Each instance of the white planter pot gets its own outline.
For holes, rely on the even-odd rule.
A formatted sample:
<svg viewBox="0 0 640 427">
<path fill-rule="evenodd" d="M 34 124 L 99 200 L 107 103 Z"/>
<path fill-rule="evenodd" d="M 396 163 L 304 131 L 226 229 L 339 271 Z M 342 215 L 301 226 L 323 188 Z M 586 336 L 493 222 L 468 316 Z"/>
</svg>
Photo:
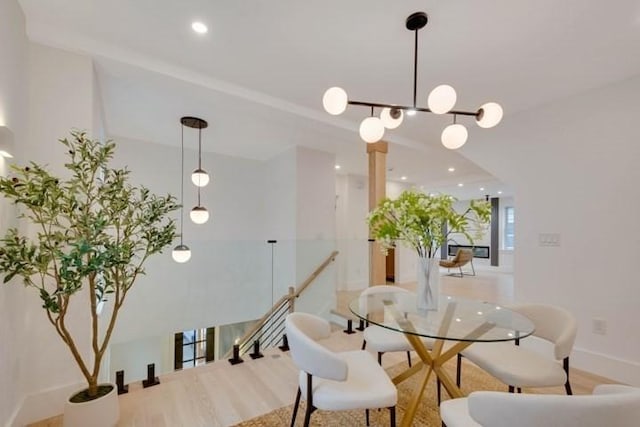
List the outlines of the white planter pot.
<svg viewBox="0 0 640 427">
<path fill-rule="evenodd" d="M 440 293 L 440 283 L 439 262 L 437 258 L 433 258 L 419 257 L 417 265 L 417 308 L 420 310 L 437 310 Z"/>
<path fill-rule="evenodd" d="M 88 402 L 74 403 L 68 400 L 65 404 L 63 416 L 63 427 L 111 427 L 115 426 L 119 418 L 119 405 L 116 385 L 109 383 L 99 385 L 109 385 L 113 386 L 112 390 L 106 395 Z"/>
</svg>

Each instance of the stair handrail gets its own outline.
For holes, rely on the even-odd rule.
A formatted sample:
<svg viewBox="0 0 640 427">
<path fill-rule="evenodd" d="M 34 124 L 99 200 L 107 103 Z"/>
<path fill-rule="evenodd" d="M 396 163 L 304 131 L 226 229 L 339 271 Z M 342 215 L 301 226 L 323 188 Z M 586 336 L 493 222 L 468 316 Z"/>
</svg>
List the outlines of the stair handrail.
<svg viewBox="0 0 640 427">
<path fill-rule="evenodd" d="M 281 310 L 286 302 L 290 313 L 294 312 L 295 303 L 295 299 L 299 297 L 302 293 L 322 272 L 335 258 L 340 252 L 335 250 L 300 284 L 297 290 L 292 285 L 288 289 L 288 294 L 283 295 L 241 338 L 236 341 L 241 349 L 251 343 L 251 338 L 265 326 L 275 314 Z M 233 350 L 231 348 L 223 358 L 227 358 L 231 355 Z"/>
</svg>

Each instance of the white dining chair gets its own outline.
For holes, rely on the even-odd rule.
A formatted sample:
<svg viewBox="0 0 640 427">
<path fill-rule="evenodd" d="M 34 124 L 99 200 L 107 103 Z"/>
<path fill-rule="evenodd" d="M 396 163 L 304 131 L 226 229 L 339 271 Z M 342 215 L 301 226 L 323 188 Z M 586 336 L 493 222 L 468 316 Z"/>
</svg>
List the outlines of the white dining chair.
<svg viewBox="0 0 640 427">
<path fill-rule="evenodd" d="M 380 408 L 388 408 L 390 412 L 390 426 L 395 427 L 397 390 L 382 367 L 377 363 L 370 353 L 361 350 L 342 352 L 332 352 L 316 341 L 330 336 L 330 326 L 327 321 L 314 315 L 299 312 L 287 315 L 285 326 L 292 359 L 300 370 L 299 385 L 290 425 L 294 426 L 299 404 L 303 393 L 307 404 L 304 422 L 305 427 L 309 425 L 311 415 L 316 409 L 337 411 L 346 410 L 365 409 L 367 426 L 369 424 L 369 409 Z"/>
<path fill-rule="evenodd" d="M 564 309 L 556 306 L 535 304 L 524 304 L 509 307 L 510 309 L 527 317 L 534 323 L 535 330 L 533 336 L 546 340 L 553 345 L 553 356 L 548 356 L 513 342 L 489 342 L 475 343 L 466 348 L 458 357 L 458 364 L 457 383 L 460 383 L 461 356 L 463 356 L 493 376 L 509 386 L 509 391 L 513 392 L 516 388 L 520 392 L 522 387 L 547 387 L 564 385 L 567 394 L 572 394 L 569 376 L 569 358 L 577 333 L 577 322 L 571 313 Z"/>
<path fill-rule="evenodd" d="M 440 410 L 443 427 L 541 427 L 637 427 L 640 422 L 640 389 L 626 385 L 597 385 L 592 395 L 574 396 L 561 395 L 517 394 L 501 392 L 480 391 L 471 393 L 468 397 L 448 400 L 441 403 Z"/>
<path fill-rule="evenodd" d="M 414 349 L 403 334 L 377 325 L 368 324 L 363 333 L 363 337 L 362 350 L 368 349 L 377 353 L 378 364 L 382 365 L 382 354 L 389 352 L 406 352 L 409 366 L 413 365 L 410 352 Z M 380 285 L 368 287 L 360 293 L 361 298 L 371 295 L 382 293 L 387 293 L 412 294 L 411 292 L 397 286 Z"/>
</svg>

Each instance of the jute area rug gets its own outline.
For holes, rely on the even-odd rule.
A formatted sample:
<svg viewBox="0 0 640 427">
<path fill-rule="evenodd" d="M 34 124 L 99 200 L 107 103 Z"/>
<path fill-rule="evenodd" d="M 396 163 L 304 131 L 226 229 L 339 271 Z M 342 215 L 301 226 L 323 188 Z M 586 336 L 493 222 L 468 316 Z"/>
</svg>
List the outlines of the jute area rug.
<svg viewBox="0 0 640 427">
<path fill-rule="evenodd" d="M 364 410 L 352 411 L 326 411 L 316 410 L 311 417 L 311 425 L 315 427 L 339 427 L 366 426 Z M 440 427 L 441 423 L 437 403 L 436 382 L 432 373 L 413 422 L 413 426 L 427 426 Z M 487 390 L 506 391 L 507 387 L 472 364 L 466 363 L 463 359 L 462 376 L 462 388 L 465 394 L 478 390 Z M 290 405 L 236 425 L 235 427 L 289 426 L 293 407 Z M 420 375 L 415 375 L 398 386 L 397 425 L 401 421 L 414 389 L 418 386 Z M 375 427 L 389 426 L 389 410 L 370 410 L 370 426 Z M 388 374 L 392 377 L 406 369 L 408 365 L 404 362 L 387 369 Z M 301 401 L 295 426 L 302 426 L 305 412 L 305 402 Z M 452 379 L 455 379 L 455 358 L 445 365 Z M 443 400 L 447 399 L 448 395 L 443 387 L 442 396 Z M 292 400 L 295 396 L 296 390 L 292 390 Z"/>
</svg>

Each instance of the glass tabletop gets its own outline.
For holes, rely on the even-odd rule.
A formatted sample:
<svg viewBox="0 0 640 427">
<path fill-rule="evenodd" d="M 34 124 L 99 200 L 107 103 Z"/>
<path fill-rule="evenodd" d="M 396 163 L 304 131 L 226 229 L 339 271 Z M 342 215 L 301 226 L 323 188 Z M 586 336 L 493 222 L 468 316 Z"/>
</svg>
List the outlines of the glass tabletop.
<svg viewBox="0 0 640 427">
<path fill-rule="evenodd" d="M 400 332 L 436 339 L 479 342 L 509 341 L 528 336 L 534 332 L 534 325 L 527 317 L 502 306 L 490 303 L 441 295 L 437 310 L 418 310 L 416 294 L 403 292 L 382 292 L 361 296 L 351 301 L 349 306 L 352 313 L 372 324 Z"/>
</svg>

